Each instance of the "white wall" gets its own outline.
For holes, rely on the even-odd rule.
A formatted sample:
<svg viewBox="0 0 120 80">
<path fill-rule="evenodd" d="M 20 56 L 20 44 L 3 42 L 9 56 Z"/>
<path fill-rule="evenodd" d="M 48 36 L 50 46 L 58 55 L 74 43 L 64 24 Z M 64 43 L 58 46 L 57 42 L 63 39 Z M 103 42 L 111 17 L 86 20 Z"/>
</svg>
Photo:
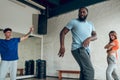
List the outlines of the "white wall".
<svg viewBox="0 0 120 80">
<path fill-rule="evenodd" d="M 26 33 L 32 25 L 33 21 L 32 20 L 32 16 L 33 14 L 37 14 L 40 12 L 28 6 L 24 5 L 23 6 L 16 4 L 12 2 L 14 0 L 10 1 L 12 0 L 0 0 L 0 28 L 10 27 L 14 30 L 13 31 L 21 33 Z"/>
<path fill-rule="evenodd" d="M 89 11 L 88 20 L 92 21 L 94 23 L 96 30 L 98 38 L 99 39 L 91 43 L 91 57 L 95 70 L 95 79 L 101 80 L 105 80 L 105 72 L 107 67 L 106 58 L 106 52 L 104 49 L 104 45 L 109 41 L 108 36 L 109 31 L 111 30 L 115 30 L 118 34 L 118 38 L 120 38 L 120 22 L 119 24 L 120 18 L 119 19 L 120 13 L 120 0 L 112 0 L 93 5 L 88 7 Z M 69 33 L 66 35 L 65 42 L 66 52 L 64 57 L 63 58 L 59 58 L 57 54 L 58 54 L 59 50 L 59 34 L 61 30 L 72 18 L 76 18 L 78 14 L 78 11 L 73 11 L 69 13 L 68 13 L 52 18 L 48 20 L 48 34 L 44 36 L 44 59 L 48 60 L 47 61 L 47 74 L 50 76 L 56 76 L 58 75 L 56 70 L 60 69 L 75 70 L 79 70 L 79 68 L 70 51 L 71 47 L 71 33 Z M 120 75 L 120 60 L 118 63 L 118 72 Z M 74 76 L 65 74 L 64 76 L 74 77 L 78 77 L 78 75 L 76 76 L 75 74 Z"/>
</svg>

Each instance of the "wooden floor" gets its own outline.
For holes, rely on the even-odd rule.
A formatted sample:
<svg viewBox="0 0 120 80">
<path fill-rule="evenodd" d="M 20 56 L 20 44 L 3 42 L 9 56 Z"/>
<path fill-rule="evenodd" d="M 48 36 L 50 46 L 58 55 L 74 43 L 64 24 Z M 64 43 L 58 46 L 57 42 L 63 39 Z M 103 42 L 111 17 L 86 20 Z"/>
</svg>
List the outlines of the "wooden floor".
<svg viewBox="0 0 120 80">
<path fill-rule="evenodd" d="M 53 78 L 49 77 L 45 79 L 38 79 L 34 78 L 26 79 L 21 79 L 24 80 L 58 80 L 58 78 Z M 64 79 L 61 80 L 79 80 L 77 79 L 69 79 L 64 78 Z"/>
</svg>

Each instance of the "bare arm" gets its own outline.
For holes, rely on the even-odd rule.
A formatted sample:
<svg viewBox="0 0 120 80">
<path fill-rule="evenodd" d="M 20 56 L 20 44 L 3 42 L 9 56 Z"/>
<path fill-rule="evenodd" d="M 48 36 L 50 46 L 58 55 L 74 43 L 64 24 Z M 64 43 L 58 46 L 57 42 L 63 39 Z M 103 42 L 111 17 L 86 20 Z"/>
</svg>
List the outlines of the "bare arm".
<svg viewBox="0 0 120 80">
<path fill-rule="evenodd" d="M 97 35 L 95 31 L 94 32 L 93 30 L 91 35 L 93 36 L 90 37 L 90 41 L 93 41 L 97 39 Z"/>
<path fill-rule="evenodd" d="M 28 38 L 32 31 L 33 31 L 33 27 L 31 27 L 28 33 L 21 37 L 20 40 L 21 41 L 22 41 Z"/>
<path fill-rule="evenodd" d="M 95 31 L 92 31 L 91 36 L 92 37 L 88 37 L 83 43 L 83 47 L 85 47 L 89 46 L 90 41 L 93 41 L 97 39 L 97 35 Z"/>
<path fill-rule="evenodd" d="M 63 57 L 65 52 L 65 48 L 64 43 L 65 35 L 69 32 L 69 28 L 68 30 L 65 26 L 60 33 L 60 47 L 59 54 L 58 52 L 59 57 Z"/>
<path fill-rule="evenodd" d="M 104 48 L 108 50 L 109 50 L 114 46 L 116 45 L 113 43 L 108 43 L 107 46 L 106 44 Z"/>
</svg>

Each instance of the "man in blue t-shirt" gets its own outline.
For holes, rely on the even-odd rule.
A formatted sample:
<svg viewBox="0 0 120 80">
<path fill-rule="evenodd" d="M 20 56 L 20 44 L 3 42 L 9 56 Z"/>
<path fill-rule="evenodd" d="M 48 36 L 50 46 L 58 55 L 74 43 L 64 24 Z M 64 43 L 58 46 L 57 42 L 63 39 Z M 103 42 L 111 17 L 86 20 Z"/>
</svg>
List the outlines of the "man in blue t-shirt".
<svg viewBox="0 0 120 80">
<path fill-rule="evenodd" d="M 70 30 L 72 34 L 72 54 L 79 65 L 81 70 L 80 73 L 80 79 L 78 80 L 94 80 L 94 69 L 91 62 L 90 57 L 90 50 L 89 46 L 90 42 L 95 40 L 97 39 L 95 29 L 92 23 L 91 23 L 87 21 L 86 20 L 88 13 L 88 9 L 84 7 L 83 7 L 79 9 L 78 19 L 72 19 L 62 30 L 60 34 L 60 47 L 59 54 L 58 52 L 59 57 L 63 57 L 65 52 L 64 39 L 66 34 L 67 34 Z"/>
<path fill-rule="evenodd" d="M 0 51 L 1 57 L 0 72 L 0 80 L 5 80 L 5 78 L 9 69 L 10 69 L 10 80 L 16 80 L 17 67 L 18 55 L 18 43 L 28 38 L 30 34 L 33 30 L 33 28 L 30 28 L 30 30 L 27 34 L 22 37 L 18 38 L 11 38 L 12 30 L 13 29 L 7 28 L 3 30 L 5 37 L 5 39 L 0 39 Z"/>
</svg>

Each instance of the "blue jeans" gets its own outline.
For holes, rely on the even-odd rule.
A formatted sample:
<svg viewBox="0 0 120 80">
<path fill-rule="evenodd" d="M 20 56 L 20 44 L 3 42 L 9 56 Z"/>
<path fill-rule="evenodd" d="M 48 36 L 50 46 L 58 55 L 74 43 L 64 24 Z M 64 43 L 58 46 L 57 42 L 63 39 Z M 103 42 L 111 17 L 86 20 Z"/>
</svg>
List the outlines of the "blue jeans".
<svg viewBox="0 0 120 80">
<path fill-rule="evenodd" d="M 85 48 L 81 47 L 82 48 L 79 48 L 75 50 L 72 51 L 72 53 L 75 59 L 79 65 L 81 70 L 80 72 L 80 76 L 79 80 L 94 80 L 94 69 L 91 62 L 89 53 L 87 52 Z"/>
</svg>

